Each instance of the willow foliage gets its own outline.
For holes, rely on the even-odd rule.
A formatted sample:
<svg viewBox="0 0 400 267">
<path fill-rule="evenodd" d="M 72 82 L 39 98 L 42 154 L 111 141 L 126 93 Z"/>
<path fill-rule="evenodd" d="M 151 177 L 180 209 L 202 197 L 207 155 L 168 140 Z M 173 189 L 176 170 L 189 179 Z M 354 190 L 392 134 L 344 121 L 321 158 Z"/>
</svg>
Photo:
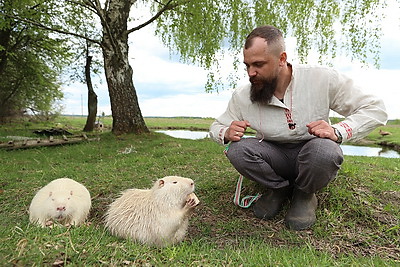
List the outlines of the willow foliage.
<svg viewBox="0 0 400 267">
<path fill-rule="evenodd" d="M 358 60 L 364 63 L 372 61 L 374 65 L 379 66 L 379 60 L 381 29 L 381 21 L 384 9 L 387 5 L 386 0 L 253 0 L 201 0 L 191 1 L 181 0 L 174 1 L 153 2 L 153 10 L 158 9 L 167 2 L 177 5 L 174 9 L 166 13 L 157 20 L 157 33 L 168 47 L 173 51 L 177 51 L 184 62 L 198 64 L 208 69 L 214 68 L 218 61 L 217 54 L 222 53 L 236 54 L 242 47 L 243 41 L 249 32 L 257 26 L 268 24 L 273 25 L 281 29 L 286 36 L 296 36 L 298 57 L 303 62 L 307 62 L 307 57 L 311 51 L 316 51 L 321 62 L 337 57 L 338 51 L 343 52 L 354 60 Z M 236 59 L 236 69 L 240 59 Z M 216 89 L 209 85 L 208 89 Z M 218 66 L 214 69 L 218 72 Z M 212 73 L 210 77 L 216 77 Z"/>
</svg>

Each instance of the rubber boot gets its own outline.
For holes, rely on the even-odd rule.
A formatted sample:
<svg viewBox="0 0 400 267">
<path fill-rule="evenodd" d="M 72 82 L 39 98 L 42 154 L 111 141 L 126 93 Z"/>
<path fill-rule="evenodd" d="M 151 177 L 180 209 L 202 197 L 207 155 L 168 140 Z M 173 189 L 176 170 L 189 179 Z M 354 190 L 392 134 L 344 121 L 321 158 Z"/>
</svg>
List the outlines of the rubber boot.
<svg viewBox="0 0 400 267">
<path fill-rule="evenodd" d="M 290 229 L 295 230 L 304 230 L 309 228 L 315 223 L 316 219 L 315 210 L 316 210 L 318 201 L 314 193 L 307 193 L 294 189 L 293 196 L 290 207 L 287 212 L 285 219 L 286 226 Z"/>
<path fill-rule="evenodd" d="M 253 207 L 254 214 L 258 218 L 268 220 L 273 219 L 281 210 L 283 205 L 288 198 L 291 192 L 291 188 L 289 186 L 284 188 L 276 189 L 268 189 L 266 193 L 261 196 L 256 202 Z"/>
</svg>

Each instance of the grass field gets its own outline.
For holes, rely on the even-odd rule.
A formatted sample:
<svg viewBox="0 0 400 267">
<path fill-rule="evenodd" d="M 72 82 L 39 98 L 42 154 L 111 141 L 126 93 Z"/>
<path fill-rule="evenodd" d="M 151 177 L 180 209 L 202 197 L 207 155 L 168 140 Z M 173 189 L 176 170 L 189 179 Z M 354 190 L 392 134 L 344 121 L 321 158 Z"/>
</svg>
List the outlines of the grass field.
<svg viewBox="0 0 400 267">
<path fill-rule="evenodd" d="M 318 194 L 317 222 L 311 230 L 297 232 L 286 229 L 283 223 L 284 211 L 271 221 L 263 221 L 254 217 L 250 209 L 242 209 L 234 206 L 232 200 L 238 175 L 223 154 L 223 147 L 207 139 L 194 141 L 173 138 L 153 131 L 149 134 L 114 136 L 109 131 L 112 119 L 103 118 L 107 131 L 93 133 L 101 140 L 69 145 L 13 150 L 0 149 L 0 265 L 7 266 L 264 266 L 400 266 L 400 159 L 347 156 L 336 180 Z M 154 180 L 167 175 L 178 175 L 193 178 L 196 183 L 196 193 L 201 202 L 192 215 L 186 239 L 180 244 L 165 248 L 149 247 L 115 237 L 104 229 L 103 216 L 108 204 L 127 188 L 147 188 Z M 52 180 L 61 177 L 72 178 L 84 184 L 91 193 L 92 207 L 88 225 L 77 227 L 40 228 L 29 223 L 28 207 L 36 191 Z M 0 126 L 0 140 L 6 140 L 13 136 L 34 136 L 31 130 L 59 126 L 79 135 L 85 122 L 85 118 L 61 117 L 55 121 L 39 122 L 24 121 Z M 150 129 L 168 128 L 177 129 L 207 129 L 213 119 L 187 118 L 145 118 Z M 381 137 L 376 129 L 368 138 L 372 142 L 388 141 L 400 144 L 399 124 L 392 124 L 381 128 L 391 132 L 391 136 Z M 242 194 L 254 194 L 263 191 L 257 185 L 245 179 Z M 131 153 L 122 153 L 128 147 Z"/>
</svg>

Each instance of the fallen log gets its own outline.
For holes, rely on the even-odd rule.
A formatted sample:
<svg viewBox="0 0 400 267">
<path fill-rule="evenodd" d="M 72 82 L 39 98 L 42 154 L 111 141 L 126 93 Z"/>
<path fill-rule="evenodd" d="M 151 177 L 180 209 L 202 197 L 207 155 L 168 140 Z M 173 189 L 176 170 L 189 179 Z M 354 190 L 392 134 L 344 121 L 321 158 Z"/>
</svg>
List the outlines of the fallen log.
<svg viewBox="0 0 400 267">
<path fill-rule="evenodd" d="M 4 143 L 0 143 L 0 148 L 4 148 L 8 150 L 30 148 L 44 146 L 53 146 L 79 143 L 85 141 L 97 141 L 100 139 L 98 138 L 89 138 L 84 134 L 81 136 L 76 136 L 68 138 L 64 135 L 62 138 L 58 139 L 51 136 L 50 135 L 48 139 L 43 139 L 39 138 L 35 139 L 28 139 L 28 138 L 21 140 L 8 140 L 10 141 Z"/>
</svg>

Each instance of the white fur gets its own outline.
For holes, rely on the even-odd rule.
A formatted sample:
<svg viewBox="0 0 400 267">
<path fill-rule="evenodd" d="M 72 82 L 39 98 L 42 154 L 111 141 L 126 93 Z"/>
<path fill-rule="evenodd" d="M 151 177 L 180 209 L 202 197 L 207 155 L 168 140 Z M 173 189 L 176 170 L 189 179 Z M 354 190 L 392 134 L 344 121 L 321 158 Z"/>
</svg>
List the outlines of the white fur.
<svg viewBox="0 0 400 267">
<path fill-rule="evenodd" d="M 122 195 L 111 204 L 105 216 L 105 224 L 112 234 L 124 238 L 128 238 L 150 245 L 163 246 L 177 243 L 183 240 L 186 234 L 188 226 L 188 216 L 189 212 L 197 203 L 194 204 L 187 201 L 188 195 L 194 192 L 194 183 L 192 179 L 176 176 L 168 176 L 156 181 L 151 189 L 129 189 L 123 192 Z"/>
<path fill-rule="evenodd" d="M 43 228 L 52 222 L 57 222 L 66 225 L 78 225 L 83 223 L 88 216 L 91 206 L 91 199 L 89 191 L 87 190 L 85 186 L 69 178 L 62 178 L 54 180 L 39 190 L 33 198 L 29 208 L 29 216 L 30 222 L 40 224 Z"/>
</svg>

